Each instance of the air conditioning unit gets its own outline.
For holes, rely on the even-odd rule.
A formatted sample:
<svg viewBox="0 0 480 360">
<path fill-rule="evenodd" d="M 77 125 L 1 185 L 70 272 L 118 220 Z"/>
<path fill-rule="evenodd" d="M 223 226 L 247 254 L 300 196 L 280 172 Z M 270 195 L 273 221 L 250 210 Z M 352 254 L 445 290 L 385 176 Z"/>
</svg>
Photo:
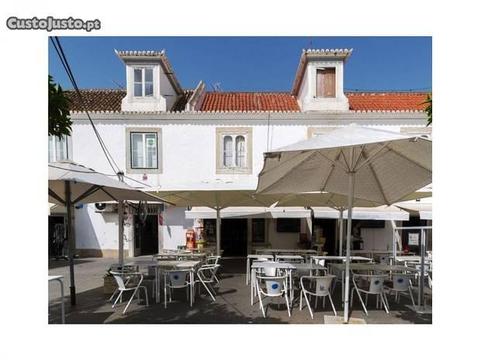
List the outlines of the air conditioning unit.
<svg viewBox="0 0 480 360">
<path fill-rule="evenodd" d="M 114 203 L 95 203 L 95 212 L 100 213 L 114 213 L 118 212 L 118 204 Z"/>
</svg>

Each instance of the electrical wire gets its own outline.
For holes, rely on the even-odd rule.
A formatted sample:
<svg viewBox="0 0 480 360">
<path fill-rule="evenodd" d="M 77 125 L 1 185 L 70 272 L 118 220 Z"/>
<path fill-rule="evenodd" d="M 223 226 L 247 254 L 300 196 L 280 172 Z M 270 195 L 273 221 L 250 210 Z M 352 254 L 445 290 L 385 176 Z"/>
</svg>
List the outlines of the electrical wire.
<svg viewBox="0 0 480 360">
<path fill-rule="evenodd" d="M 79 89 L 74 76 L 64 52 L 60 42 L 57 36 L 53 37 L 50 37 L 51 42 L 57 54 L 78 97 L 81 105 L 88 118 L 102 150 L 104 153 L 110 166 L 117 175 L 122 172 L 112 156 L 109 151 L 95 126 L 86 106 L 82 95 Z"/>
</svg>

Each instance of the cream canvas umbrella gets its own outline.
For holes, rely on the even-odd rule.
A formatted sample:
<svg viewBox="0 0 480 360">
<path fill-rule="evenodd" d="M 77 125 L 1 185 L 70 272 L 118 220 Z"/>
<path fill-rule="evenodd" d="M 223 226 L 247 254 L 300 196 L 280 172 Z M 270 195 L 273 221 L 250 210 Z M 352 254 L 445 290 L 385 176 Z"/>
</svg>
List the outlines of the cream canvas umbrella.
<svg viewBox="0 0 480 360">
<path fill-rule="evenodd" d="M 354 204 L 354 199 L 365 200 L 387 205 L 392 204 L 432 182 L 431 141 L 424 138 L 387 131 L 352 125 L 337 129 L 327 134 L 296 143 L 277 150 L 265 153 L 265 162 L 259 177 L 257 192 L 261 194 L 290 193 L 321 191 L 347 196 L 348 211 L 346 253 L 344 322 L 348 322 L 349 307 L 350 255 L 352 209 Z"/>
<path fill-rule="evenodd" d="M 123 232 L 124 200 L 147 201 L 162 201 L 161 199 L 134 188 L 125 183 L 109 177 L 92 169 L 70 161 L 63 161 L 61 162 L 49 163 L 49 171 L 48 202 L 61 205 L 66 206 L 67 220 L 67 234 L 69 250 L 70 282 L 71 305 L 75 305 L 76 301 L 75 291 L 74 264 L 75 245 L 74 238 L 74 225 L 72 219 L 73 206 L 78 203 L 90 203 L 110 201 L 117 201 L 119 205 L 118 207 L 119 221 L 119 262 L 123 264 Z"/>
<path fill-rule="evenodd" d="M 217 184 L 217 189 L 211 187 L 204 184 L 189 184 L 191 185 L 181 187 L 177 190 L 164 190 L 152 191 L 150 193 L 176 205 L 185 207 L 192 206 L 204 206 L 216 210 L 216 253 L 220 256 L 220 248 L 221 220 L 220 211 L 225 208 L 230 207 L 245 207 L 254 206 L 267 207 L 272 204 L 272 196 L 264 196 L 256 195 L 254 190 L 235 190 L 233 186 L 224 186 L 221 184 Z"/>
</svg>

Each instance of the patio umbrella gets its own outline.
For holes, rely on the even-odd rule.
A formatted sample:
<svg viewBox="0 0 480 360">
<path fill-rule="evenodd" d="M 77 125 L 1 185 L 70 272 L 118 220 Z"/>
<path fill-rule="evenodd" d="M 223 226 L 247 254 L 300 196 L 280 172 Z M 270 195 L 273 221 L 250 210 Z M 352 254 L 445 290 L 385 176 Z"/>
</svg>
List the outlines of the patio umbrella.
<svg viewBox="0 0 480 360">
<path fill-rule="evenodd" d="M 150 193 L 178 206 L 204 206 L 216 210 L 216 254 L 220 256 L 220 250 L 221 220 L 220 211 L 224 208 L 230 207 L 255 206 L 268 207 L 274 202 L 270 200 L 273 196 L 260 196 L 256 195 L 254 190 L 234 190 L 235 185 L 227 186 L 230 188 L 214 188 L 203 183 L 201 184 L 191 184 L 177 190 L 161 190 L 150 192 Z"/>
<path fill-rule="evenodd" d="M 264 166 L 259 176 L 257 192 L 261 194 L 290 193 L 299 193 L 313 191 L 323 191 L 347 196 L 348 219 L 347 227 L 344 314 L 344 322 L 348 322 L 349 278 L 352 211 L 355 199 L 371 201 L 381 204 L 390 205 L 400 200 L 405 196 L 431 183 L 432 177 L 431 141 L 420 137 L 353 125 L 333 130 L 327 134 L 316 137 L 264 154 L 265 159 Z"/>
<path fill-rule="evenodd" d="M 119 262 L 123 264 L 123 230 L 124 200 L 147 201 L 162 201 L 158 198 L 134 188 L 125 183 L 109 177 L 92 169 L 70 161 L 63 161 L 61 162 L 49 163 L 49 170 L 48 201 L 51 203 L 62 205 L 66 207 L 67 219 L 67 234 L 69 250 L 70 284 L 71 304 L 75 306 L 76 300 L 75 292 L 74 269 L 74 254 L 75 250 L 74 233 L 74 225 L 72 219 L 72 210 L 74 205 L 78 203 L 90 203 L 110 201 L 118 201 L 119 227 Z"/>
</svg>

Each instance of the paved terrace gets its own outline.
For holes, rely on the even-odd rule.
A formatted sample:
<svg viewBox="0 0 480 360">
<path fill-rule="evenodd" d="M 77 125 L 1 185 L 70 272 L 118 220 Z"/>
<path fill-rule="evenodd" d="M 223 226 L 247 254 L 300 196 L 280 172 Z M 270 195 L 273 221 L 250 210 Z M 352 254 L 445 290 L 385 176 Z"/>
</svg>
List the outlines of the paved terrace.
<svg viewBox="0 0 480 360">
<path fill-rule="evenodd" d="M 152 299 L 149 307 L 145 307 L 142 300 L 140 305 L 135 298 L 125 315 L 121 315 L 126 301 L 113 309 L 107 300 L 110 296 L 103 293 L 103 276 L 111 263 L 115 263 L 115 259 L 97 258 L 76 259 L 75 271 L 76 275 L 77 303 L 76 307 L 71 307 L 69 301 L 69 273 L 67 260 L 50 260 L 49 265 L 49 275 L 63 275 L 65 284 L 66 324 L 120 324 L 125 323 L 148 324 L 209 324 L 213 323 L 224 324 L 324 324 L 324 315 L 334 315 L 326 301 L 326 309 L 322 309 L 322 302 L 320 298 L 312 320 L 306 307 L 300 312 L 298 305 L 298 291 L 291 317 L 289 319 L 283 299 L 277 299 L 279 304 L 268 305 L 267 318 L 263 318 L 258 302 L 250 307 L 250 287 L 245 284 L 245 259 L 221 259 L 220 284 L 217 290 L 217 301 L 213 303 L 204 290 L 201 297 L 197 296 L 192 309 L 186 301 L 185 291 L 178 290 L 173 293 L 173 302 L 164 310 L 163 302 L 156 305 Z M 410 304 L 407 297 L 401 297 L 400 303 L 396 304 L 393 297 L 389 297 L 390 307 L 390 314 L 375 308 L 375 298 L 371 297 L 368 304 L 369 316 L 365 316 L 355 295 L 351 317 L 364 319 L 368 324 L 432 324 L 432 315 L 418 315 L 405 306 Z M 60 323 L 60 293 L 58 283 L 49 283 L 49 323 Z M 341 290 L 337 285 L 333 298 L 338 314 L 343 315 L 340 304 Z M 272 302 L 267 297 L 265 303 Z M 151 287 L 148 294 L 152 296 Z"/>
</svg>

